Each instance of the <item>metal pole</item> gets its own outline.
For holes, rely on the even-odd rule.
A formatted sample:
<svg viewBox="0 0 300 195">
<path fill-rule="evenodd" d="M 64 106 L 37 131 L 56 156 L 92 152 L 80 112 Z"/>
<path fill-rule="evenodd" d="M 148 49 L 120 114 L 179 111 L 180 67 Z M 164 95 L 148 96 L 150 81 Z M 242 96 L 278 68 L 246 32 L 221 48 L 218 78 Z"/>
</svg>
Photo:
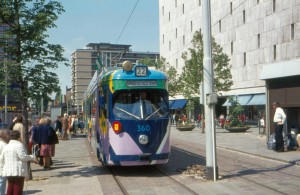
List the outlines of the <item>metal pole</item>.
<svg viewBox="0 0 300 195">
<path fill-rule="evenodd" d="M 7 52 L 4 57 L 5 73 L 5 90 L 6 88 L 5 97 L 5 116 L 4 120 L 6 124 L 8 123 L 7 114 L 8 98 L 7 92 L 8 78 L 8 74 L 7 67 L 8 69 L 7 64 L 7 57 L 6 59 Z"/>
<path fill-rule="evenodd" d="M 210 4 L 210 0 L 203 0 L 202 8 L 203 24 L 202 30 L 203 34 L 204 53 L 203 66 L 203 71 L 204 93 L 206 96 L 214 91 L 213 74 L 212 60 L 211 43 L 211 22 L 210 11 L 211 9 Z M 204 101 L 205 117 L 206 124 L 205 128 L 206 132 L 206 177 L 208 180 L 212 180 L 216 181 L 218 177 L 216 162 L 216 149 L 215 134 L 216 136 L 215 129 L 214 113 L 215 105 L 207 105 L 207 100 L 205 97 Z"/>
<path fill-rule="evenodd" d="M 43 102 L 43 97 L 41 97 L 41 117 L 43 114 L 44 107 Z"/>
</svg>

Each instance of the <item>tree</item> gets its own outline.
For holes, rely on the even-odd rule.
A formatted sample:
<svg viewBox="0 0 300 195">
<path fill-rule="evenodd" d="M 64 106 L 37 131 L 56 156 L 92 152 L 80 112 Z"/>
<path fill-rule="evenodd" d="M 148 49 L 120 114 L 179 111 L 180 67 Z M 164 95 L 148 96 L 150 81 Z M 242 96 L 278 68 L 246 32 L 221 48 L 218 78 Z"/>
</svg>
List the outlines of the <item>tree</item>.
<svg viewBox="0 0 300 195">
<path fill-rule="evenodd" d="M 199 88 L 201 83 L 203 80 L 203 60 L 204 56 L 203 51 L 203 41 L 201 33 L 198 31 L 196 31 L 192 41 L 193 47 L 188 49 L 190 51 L 182 53 L 182 58 L 184 59 L 185 63 L 182 74 L 180 76 L 180 80 L 182 83 L 182 91 L 185 96 L 189 98 L 194 94 L 200 94 Z M 230 70 L 231 66 L 229 64 L 229 58 L 226 54 L 222 52 L 222 48 L 212 39 L 212 56 L 214 75 L 214 83 L 215 91 L 218 92 L 224 91 L 228 91 L 233 84 L 232 77 Z"/>
<path fill-rule="evenodd" d="M 167 62 L 165 58 L 161 57 L 161 58 L 155 61 L 151 60 L 148 58 L 141 59 L 140 62 L 141 63 L 151 67 L 156 67 L 156 69 L 163 72 L 167 75 L 168 79 L 168 91 L 171 96 L 172 96 L 176 95 L 179 91 L 180 87 L 179 86 L 179 75 L 177 74 L 177 70 Z"/>
<path fill-rule="evenodd" d="M 22 114 L 24 119 L 25 133 L 25 146 L 28 146 L 28 100 L 31 99 L 35 100 L 40 98 L 45 94 L 49 94 L 60 91 L 58 77 L 56 73 L 49 70 L 56 70 L 60 64 L 68 66 L 67 59 L 63 57 L 63 52 L 64 50 L 61 45 L 48 43 L 46 39 L 48 38 L 47 29 L 56 27 L 54 22 L 58 19 L 58 15 L 62 14 L 64 10 L 60 2 L 54 1 L 36 0 L 38 1 L 26 0 L 8 0 L 4 1 L 0 1 L 0 25 L 7 26 L 3 36 L 0 37 L 0 48 L 3 48 L 8 63 L 1 63 L 0 74 L 7 75 L 8 81 L 7 83 L 4 76 L 0 78 L 0 86 L 3 90 L 11 83 L 17 83 L 19 87 L 19 93 L 16 98 L 20 99 L 22 107 Z M 8 91 L 4 90 L 6 94 Z"/>
<path fill-rule="evenodd" d="M 244 127 L 245 125 L 239 118 L 239 116 L 244 110 L 242 106 L 240 104 L 237 99 L 237 97 L 232 96 L 230 97 L 229 98 L 229 103 L 231 104 L 230 109 L 230 113 L 229 111 L 230 117 L 230 124 L 227 126 L 232 127 Z"/>
</svg>

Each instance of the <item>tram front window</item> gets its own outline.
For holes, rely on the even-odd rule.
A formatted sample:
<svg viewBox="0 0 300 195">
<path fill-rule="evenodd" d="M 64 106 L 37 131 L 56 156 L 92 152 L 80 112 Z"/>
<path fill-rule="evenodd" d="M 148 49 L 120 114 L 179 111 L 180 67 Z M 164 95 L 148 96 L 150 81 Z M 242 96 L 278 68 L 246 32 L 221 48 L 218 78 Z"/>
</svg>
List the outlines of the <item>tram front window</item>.
<svg viewBox="0 0 300 195">
<path fill-rule="evenodd" d="M 168 115 L 167 98 L 167 92 L 163 91 L 154 90 L 156 91 L 149 91 L 131 90 L 129 91 L 121 91 L 114 96 L 113 101 L 113 112 L 116 118 L 123 119 L 135 119 L 142 120 L 142 119 L 146 120 L 156 118 L 161 118 L 169 116 Z"/>
</svg>

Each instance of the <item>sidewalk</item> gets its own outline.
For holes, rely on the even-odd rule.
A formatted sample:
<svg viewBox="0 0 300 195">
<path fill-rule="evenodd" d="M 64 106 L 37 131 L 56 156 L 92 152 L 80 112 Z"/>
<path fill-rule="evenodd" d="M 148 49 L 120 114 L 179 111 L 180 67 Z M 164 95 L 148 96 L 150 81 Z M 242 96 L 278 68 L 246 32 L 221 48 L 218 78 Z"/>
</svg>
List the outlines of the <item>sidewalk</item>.
<svg viewBox="0 0 300 195">
<path fill-rule="evenodd" d="M 100 164 L 93 153 L 85 135 L 64 141 L 58 140 L 61 142 L 55 146 L 55 156 L 53 159 L 53 169 L 44 172 L 43 167 L 36 164 L 31 163 L 33 179 L 24 183 L 24 195 L 53 195 L 57 194 L 72 195 L 86 195 L 103 194 L 103 191 L 97 177 L 108 174 L 102 172 L 103 170 L 99 169 Z"/>
<path fill-rule="evenodd" d="M 241 133 L 231 133 L 225 129 L 217 128 L 216 131 L 216 143 L 217 149 L 219 148 L 236 151 L 269 159 L 277 160 L 283 162 L 300 165 L 300 151 L 289 151 L 278 153 L 272 150 L 267 149 L 267 140 L 266 135 L 259 135 L 259 129 L 253 127 L 245 132 Z M 186 140 L 188 139 L 196 144 L 201 144 L 205 149 L 205 138 L 206 138 L 205 134 L 201 133 L 201 129 L 196 128 L 192 131 L 188 132 L 183 132 L 179 131 L 172 125 L 171 133 L 171 137 L 175 137 L 177 139 L 182 139 Z"/>
<path fill-rule="evenodd" d="M 35 164 L 31 164 L 33 180 L 25 182 L 23 194 L 34 195 L 62 194 L 79 195 L 109 194 L 113 194 L 112 191 L 106 192 L 110 184 L 113 185 L 113 180 L 109 173 L 104 170 L 99 168 L 101 164 L 97 160 L 86 138 L 82 136 L 79 136 L 66 141 L 61 141 L 56 147 L 56 153 L 53 159 L 54 164 L 52 170 L 48 171 L 43 171 L 43 168 Z M 216 141 L 217 149 L 226 149 L 258 156 L 283 162 L 300 165 L 300 151 L 293 151 L 278 153 L 267 149 L 266 139 L 266 135 L 258 135 L 258 128 L 252 128 L 243 133 L 231 133 L 224 129 L 216 128 Z M 175 128 L 175 126 L 171 126 L 171 142 L 174 138 L 186 141 L 188 140 L 198 146 L 205 149 L 205 134 L 201 133 L 200 129 L 196 128 L 192 131 L 180 131 Z M 105 189 L 104 189 L 100 186 L 105 186 Z"/>
</svg>

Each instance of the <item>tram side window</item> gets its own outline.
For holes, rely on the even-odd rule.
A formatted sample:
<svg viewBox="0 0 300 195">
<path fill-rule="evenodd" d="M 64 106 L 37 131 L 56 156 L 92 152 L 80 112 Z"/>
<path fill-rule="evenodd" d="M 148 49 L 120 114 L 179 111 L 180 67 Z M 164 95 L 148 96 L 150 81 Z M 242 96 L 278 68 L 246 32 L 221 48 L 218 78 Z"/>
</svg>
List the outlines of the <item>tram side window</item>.
<svg viewBox="0 0 300 195">
<path fill-rule="evenodd" d="M 109 102 L 109 94 L 107 90 L 105 90 L 104 98 L 105 96 L 104 103 L 105 101 L 104 110 L 104 117 L 107 118 L 109 113 L 108 114 L 109 108 L 108 110 Z"/>
</svg>

